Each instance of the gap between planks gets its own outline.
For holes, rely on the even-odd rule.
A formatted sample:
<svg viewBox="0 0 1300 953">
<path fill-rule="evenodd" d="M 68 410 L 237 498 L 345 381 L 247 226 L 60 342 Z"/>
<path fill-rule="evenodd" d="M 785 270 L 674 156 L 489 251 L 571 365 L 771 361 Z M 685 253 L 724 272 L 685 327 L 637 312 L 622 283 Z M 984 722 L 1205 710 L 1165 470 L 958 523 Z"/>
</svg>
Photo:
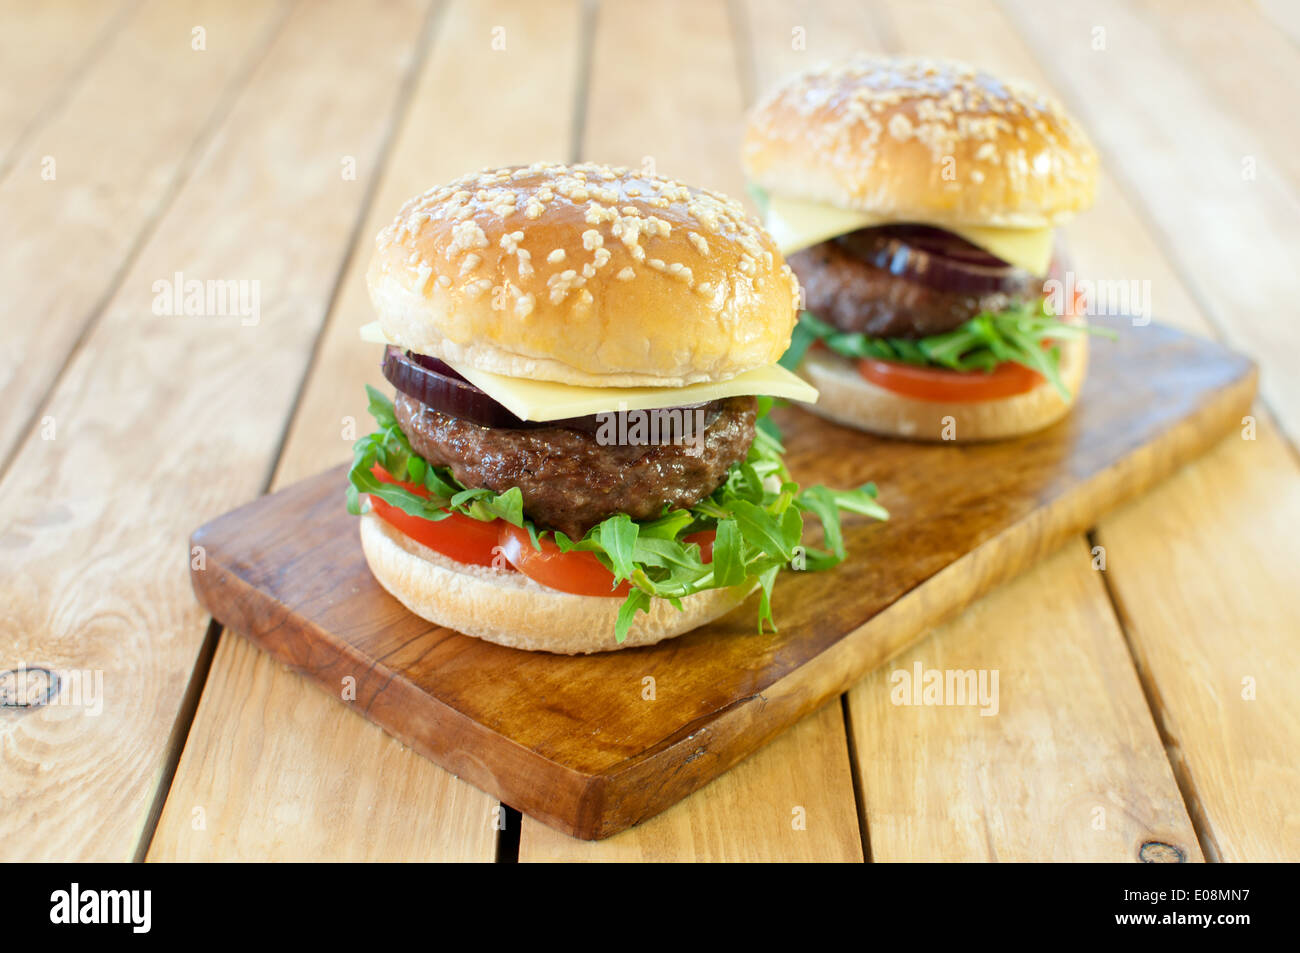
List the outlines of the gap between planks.
<svg viewBox="0 0 1300 953">
<path fill-rule="evenodd" d="M 1127 168 L 1103 143 L 1094 140 L 1101 162 L 1127 203 L 1139 213 L 1144 223 L 1165 250 L 1164 256 L 1176 278 L 1198 309 L 1218 341 L 1227 344 L 1233 341 L 1221 312 L 1200 282 L 1196 281 L 1171 235 L 1170 227 L 1164 223 Z M 1050 79 L 1053 90 L 1073 115 L 1087 115 L 1078 102 L 1074 87 L 1062 73 L 1059 63 L 1053 57 L 1042 57 L 1038 65 Z M 1287 421 L 1262 388 L 1256 400 L 1273 418 L 1293 459 L 1300 465 L 1300 446 Z M 1023 21 L 1005 0 L 992 0 L 1022 46 L 1032 50 L 1034 41 Z M 1135 4 L 1127 12 L 1155 32 L 1160 32 L 1161 25 L 1150 9 Z M 1202 94 L 1199 106 L 1210 108 L 1210 91 L 1199 81 L 1196 86 Z"/>
<path fill-rule="evenodd" d="M 386 169 L 394 137 L 409 109 L 414 91 L 446 6 L 446 0 L 432 0 L 429 7 L 388 123 L 381 138 L 377 168 L 367 184 L 346 243 L 346 249 L 327 297 L 320 326 L 314 338 L 301 380 L 293 398 L 260 491 L 263 496 L 268 492 L 280 463 L 289 432 L 316 362 L 323 335 L 344 280 L 354 259 L 364 226 Z M 218 642 L 225 633 L 216 619 L 210 619 L 208 629 L 165 750 L 163 772 L 134 857 L 135 862 L 144 862 L 154 838 L 163 808 L 170 794 L 177 767 L 189 736 Z M 254 63 L 259 62 L 287 19 L 290 6 L 286 6 L 280 18 L 269 31 L 266 41 L 257 52 Z M 219 126 L 229 106 L 227 102 L 209 129 L 200 139 L 205 143 Z M 251 66 L 240 79 L 239 90 L 243 89 L 252 70 Z M 187 155 L 186 178 L 190 169 L 191 156 Z M 131 259 L 137 250 L 137 245 L 132 247 Z M 174 190 L 167 195 L 169 205 Z M 115 276 L 114 289 L 118 282 L 120 276 Z M 103 301 L 111 300 L 111 292 Z"/>
<path fill-rule="evenodd" d="M 229 86 L 217 101 L 208 121 L 183 155 L 172 178 L 153 209 L 147 214 L 100 295 L 90 307 L 77 334 L 47 386 L 35 402 L 31 413 L 18 432 L 19 436 L 31 432 L 45 411 L 69 368 L 99 324 L 108 306 L 120 291 L 123 281 L 135 264 L 142 249 L 147 245 L 179 194 L 188 183 L 200 159 L 225 121 L 230 111 L 243 93 L 254 72 L 287 22 L 293 3 L 281 2 L 279 16 L 268 24 L 263 37 L 246 55 Z M 0 483 L 6 479 L 17 456 L 16 452 L 0 463 Z M 6 171 L 0 171 L 0 181 L 4 178 Z M 112 38 L 106 35 L 105 42 Z"/>
<path fill-rule="evenodd" d="M 1218 862 L 1221 856 L 1217 843 L 1212 834 L 1203 804 L 1194 782 L 1182 758 L 1175 755 L 1180 746 L 1170 731 L 1152 674 L 1143 663 L 1131 636 L 1131 622 L 1105 570 L 1101 570 L 1101 581 L 1134 668 L 1148 710 L 1155 726 L 1202 852 L 1208 862 Z M 1095 552 L 1099 544 L 1095 527 L 1087 531 L 1086 538 L 1090 551 Z"/>
<path fill-rule="evenodd" d="M 35 115 L 20 130 L 0 158 L 0 183 L 14 170 L 19 157 L 27 147 L 37 131 L 59 115 L 70 99 L 74 91 L 82 85 L 91 68 L 95 65 L 117 32 L 136 10 L 142 0 L 127 0 L 109 19 L 95 36 L 81 56 L 80 61 L 64 78 L 57 88 L 37 110 Z"/>
<path fill-rule="evenodd" d="M 1107 574 L 1102 572 L 1102 582 L 1148 708 L 1205 859 L 1210 862 L 1219 862 L 1222 854 L 1212 832 L 1201 794 L 1189 768 L 1179 754 L 1181 744 L 1170 732 L 1153 675 L 1142 662 L 1132 636 L 1132 622 Z M 1142 196 L 1122 162 L 1108 160 L 1106 147 L 1098 145 L 1102 163 L 1124 199 L 1142 218 L 1146 226 L 1166 249 L 1172 248 L 1166 228 Z M 1221 318 L 1197 282 L 1192 281 L 1181 256 L 1167 253 L 1163 256 L 1176 279 L 1203 316 L 1214 337 L 1221 343 L 1229 339 Z M 1061 98 L 1072 112 L 1077 112 L 1073 87 L 1066 82 L 1054 60 L 1049 57 L 1040 60 L 1040 66 L 1050 77 L 1054 93 Z M 1021 44 L 1032 49 L 1032 40 L 1020 19 L 1007 6 L 1004 0 L 996 0 L 998 10 Z M 1276 426 L 1293 460 L 1300 464 L 1300 451 L 1285 427 Z M 1275 421 L 1279 419 L 1269 401 L 1260 393 L 1255 399 Z M 1097 545 L 1096 527 L 1087 532 L 1088 547 Z"/>
<path fill-rule="evenodd" d="M 756 44 L 753 34 L 753 26 L 744 0 L 726 0 L 725 9 L 731 42 L 736 52 L 735 58 L 743 107 L 747 111 L 754 106 L 759 94 L 759 74 L 756 59 Z M 856 747 L 848 691 L 838 696 L 838 701 L 848 760 L 850 780 L 863 863 L 873 863 L 866 803 L 863 791 L 861 770 Z M 880 34 L 885 32 L 879 21 L 878 11 L 872 8 L 870 14 L 873 28 Z M 890 35 L 889 46 L 896 48 L 897 44 Z"/>
</svg>

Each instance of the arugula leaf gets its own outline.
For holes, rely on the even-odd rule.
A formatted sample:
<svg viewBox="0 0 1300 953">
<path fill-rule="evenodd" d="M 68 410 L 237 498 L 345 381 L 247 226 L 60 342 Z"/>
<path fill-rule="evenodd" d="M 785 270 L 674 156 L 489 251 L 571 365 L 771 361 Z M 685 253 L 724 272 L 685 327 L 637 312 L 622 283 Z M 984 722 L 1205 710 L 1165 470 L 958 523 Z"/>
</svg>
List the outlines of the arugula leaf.
<svg viewBox="0 0 1300 953">
<path fill-rule="evenodd" d="M 638 533 L 638 527 L 627 514 L 619 514 L 603 521 L 597 528 L 600 545 L 612 564 L 616 584 L 630 577 L 634 569 L 633 554 Z"/>
<path fill-rule="evenodd" d="M 715 584 L 719 587 L 726 587 L 738 585 L 744 581 L 746 573 L 743 558 L 743 542 L 737 522 L 733 517 L 718 521 L 712 553 L 712 565 Z"/>
<path fill-rule="evenodd" d="M 790 345 L 780 359 L 778 363 L 787 370 L 794 371 L 802 360 L 809 347 L 817 340 L 827 335 L 819 335 L 811 322 L 806 319 L 812 315 L 808 312 L 803 312 L 806 317 L 802 316 L 796 324 L 792 332 Z"/>
<path fill-rule="evenodd" d="M 1108 329 L 1065 323 L 1050 313 L 1044 298 L 1035 304 L 1019 302 L 999 313 L 983 312 L 951 331 L 914 340 L 897 338 L 878 338 L 859 333 L 842 332 L 808 312 L 802 313 L 793 335 L 791 348 L 781 360 L 782 364 L 793 369 L 814 341 L 821 340 L 833 351 L 845 357 L 875 359 L 941 367 L 962 371 L 991 371 L 999 364 L 1007 362 L 1019 363 L 1043 375 L 1067 401 L 1070 395 L 1059 374 L 1059 348 L 1044 348 L 1044 342 L 1081 337 L 1090 334 L 1114 338 L 1116 334 Z M 790 358 L 798 345 L 797 356 Z"/>
<path fill-rule="evenodd" d="M 630 580 L 632 588 L 619 609 L 615 635 L 622 643 L 638 613 L 647 611 L 655 598 L 665 599 L 680 609 L 682 599 L 702 591 L 755 583 L 761 591 L 758 624 L 775 626 L 771 610 L 771 594 L 780 570 L 791 563 L 801 542 L 806 513 L 820 520 L 830 552 L 807 547 L 803 564 L 810 569 L 827 569 L 845 558 L 840 513 L 849 512 L 880 519 L 888 518 L 871 483 L 852 491 L 810 487 L 802 490 L 792 482 L 781 458 L 784 452 L 779 432 L 765 416 L 773 402 L 767 398 L 758 399 L 759 420 L 751 450 L 713 494 L 688 508 L 667 510 L 652 520 L 635 521 L 625 514 L 610 516 L 575 541 L 559 531 L 541 530 L 523 513 L 522 491 L 514 486 L 503 492 L 462 486 L 447 467 L 436 466 L 416 455 L 397 423 L 393 404 L 380 392 L 368 387 L 370 410 L 379 428 L 356 442 L 348 477 L 347 500 L 350 513 L 362 513 L 364 496 L 373 495 L 413 516 L 438 521 L 455 512 L 484 522 L 500 518 L 526 529 L 535 548 L 548 533 L 561 551 L 592 551 L 620 580 Z M 711 562 L 703 562 L 701 547 L 685 537 L 707 530 L 715 531 Z M 382 481 L 373 473 L 375 467 L 428 493 L 427 498 L 400 484 Z"/>
<path fill-rule="evenodd" d="M 633 588 L 620 607 L 617 617 L 615 632 L 616 641 L 620 644 L 626 640 L 629 629 L 637 612 L 649 610 L 651 596 L 642 588 Z"/>
</svg>

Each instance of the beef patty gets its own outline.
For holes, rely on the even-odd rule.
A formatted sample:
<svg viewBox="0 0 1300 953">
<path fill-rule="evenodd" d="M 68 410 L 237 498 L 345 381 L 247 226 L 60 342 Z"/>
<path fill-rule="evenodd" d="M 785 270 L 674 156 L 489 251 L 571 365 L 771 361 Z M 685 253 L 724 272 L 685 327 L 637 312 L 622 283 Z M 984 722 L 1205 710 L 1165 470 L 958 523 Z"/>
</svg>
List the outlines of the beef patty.
<svg viewBox="0 0 1300 953">
<path fill-rule="evenodd" d="M 754 438 L 757 403 L 753 397 L 728 398 L 707 406 L 703 439 L 646 445 L 602 444 L 596 434 L 566 428 L 508 429 L 483 427 L 432 409 L 400 391 L 395 402 L 397 422 L 416 452 L 432 465 L 449 467 L 458 481 L 470 488 L 484 487 L 500 493 L 517 486 L 522 494 L 524 512 L 542 528 L 558 529 L 575 540 L 608 516 L 625 513 L 637 520 L 659 517 L 665 506 L 686 508 L 711 494 L 725 479 L 731 466 L 745 457 Z"/>
<path fill-rule="evenodd" d="M 789 256 L 788 261 L 806 294 L 806 309 L 843 332 L 862 333 L 875 337 L 914 339 L 949 332 L 983 311 L 1001 312 L 1017 299 L 1029 296 L 1042 281 L 1020 271 L 1015 278 L 1023 277 L 1023 288 L 1013 289 L 1013 293 L 965 294 L 940 290 L 910 277 L 891 273 L 871 247 L 864 245 L 868 230 L 818 244 Z"/>
</svg>

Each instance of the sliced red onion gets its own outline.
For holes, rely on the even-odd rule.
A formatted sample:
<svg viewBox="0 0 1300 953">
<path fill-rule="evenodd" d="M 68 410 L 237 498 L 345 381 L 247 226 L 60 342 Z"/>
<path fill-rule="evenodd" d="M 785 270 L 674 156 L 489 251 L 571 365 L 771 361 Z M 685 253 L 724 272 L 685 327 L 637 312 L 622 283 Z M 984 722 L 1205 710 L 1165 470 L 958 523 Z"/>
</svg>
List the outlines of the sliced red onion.
<svg viewBox="0 0 1300 953">
<path fill-rule="evenodd" d="M 974 295 L 1004 294 L 1013 297 L 1025 297 L 1040 292 L 1042 278 L 1015 267 L 954 234 L 943 229 L 919 225 L 892 225 L 859 230 L 840 237 L 838 243 L 856 257 L 891 274 L 945 292 Z"/>
<path fill-rule="evenodd" d="M 443 362 L 427 356 L 413 356 L 391 345 L 386 348 L 382 368 L 385 377 L 396 389 L 435 410 L 487 427 L 524 429 L 539 426 L 534 422 L 523 421 L 481 390 L 467 381 Z"/>
</svg>

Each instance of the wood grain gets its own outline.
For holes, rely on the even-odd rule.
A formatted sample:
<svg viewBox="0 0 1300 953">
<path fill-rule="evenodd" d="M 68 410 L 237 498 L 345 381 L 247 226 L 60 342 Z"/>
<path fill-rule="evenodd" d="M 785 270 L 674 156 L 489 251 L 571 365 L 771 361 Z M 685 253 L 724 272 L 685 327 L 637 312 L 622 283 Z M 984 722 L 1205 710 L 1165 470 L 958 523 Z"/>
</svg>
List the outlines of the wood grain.
<svg viewBox="0 0 1300 953">
<path fill-rule="evenodd" d="M 188 590 L 190 556 L 184 537 L 200 513 L 219 513 L 263 486 L 356 217 L 362 184 L 341 179 L 340 157 L 356 154 L 363 169 L 378 146 L 424 10 L 422 4 L 397 2 L 365 8 L 339 3 L 305 5 L 294 12 L 103 313 L 41 412 L 57 424 L 53 440 L 30 436 L 0 486 L 0 620 L 6 659 L 103 673 L 103 710 L 99 716 L 82 707 L 56 706 L 4 716 L 0 790 L 7 808 L 0 816 L 0 851 L 7 857 L 123 860 L 135 856 L 168 764 L 173 727 L 204 636 L 206 620 Z M 261 286 L 261 320 L 245 327 L 240 317 L 154 315 L 152 282 L 178 271 L 199 279 L 255 279 Z M 285 109 L 314 117 L 296 135 L 284 136 Z"/>
<path fill-rule="evenodd" d="M 6 28 L 0 31 L 0 175 L 8 168 L 12 150 L 56 108 L 87 67 L 102 50 L 105 39 L 118 29 L 123 15 L 130 12 L 133 0 L 120 0 L 89 5 L 71 0 L 52 0 L 37 5 L 21 0 L 4 0 L 0 5 L 0 21 Z"/>
<path fill-rule="evenodd" d="M 849 521 L 850 558 L 834 573 L 789 573 L 778 588 L 780 632 L 757 635 L 754 600 L 721 621 L 659 646 L 582 658 L 516 652 L 430 626 L 406 612 L 369 575 L 350 519 L 338 504 L 341 470 L 328 472 L 204 526 L 193 539 L 209 553 L 207 567 L 193 575 L 197 595 L 215 616 L 331 689 L 349 675 L 357 680 L 355 707 L 435 760 L 540 820 L 584 838 L 601 838 L 647 818 L 701 786 L 911 642 L 921 631 L 1034 561 L 1118 501 L 1139 492 L 1212 444 L 1237 421 L 1255 391 L 1251 364 L 1202 341 L 1153 326 L 1102 349 L 1074 414 L 1055 428 L 1011 443 L 964 447 L 892 443 L 844 430 L 792 409 L 780 412 L 792 473 L 800 482 L 850 486 L 877 477 L 895 520 L 885 524 Z M 653 704 L 640 695 L 647 675 L 657 682 Z"/>
<path fill-rule="evenodd" d="M 346 712 L 296 674 L 232 634 L 224 634 L 213 661 L 212 670 L 149 853 L 149 860 L 223 860 L 242 859 L 491 860 L 496 853 L 498 801 L 381 735 L 375 726 Z M 580 4 L 542 5 L 515 1 L 450 3 L 438 16 L 433 41 L 394 141 L 312 366 L 272 483 L 277 488 L 349 457 L 350 442 L 367 424 L 363 383 L 383 386 L 375 348 L 358 341 L 357 328 L 372 312 L 363 278 L 372 237 L 406 199 L 436 183 L 490 164 L 565 155 L 575 110 L 581 35 Z M 195 804 L 208 804 L 208 834 L 192 830 L 191 813 Z M 504 29 L 505 51 L 490 50 L 493 27 Z M 236 770 L 214 771 L 214 764 L 229 764 L 234 750 Z M 459 80 L 475 70 L 479 80 L 469 87 Z M 447 136 L 447 130 L 474 130 L 474 135 Z M 477 70 L 486 59 L 493 69 Z"/>
<path fill-rule="evenodd" d="M 580 841 L 525 816 L 519 854 L 520 862 L 857 862 L 863 859 L 840 703 L 835 698 L 768 745 L 691 796 L 641 824 L 601 841 Z"/>
<path fill-rule="evenodd" d="M 0 187 L 0 285 L 7 289 L 0 310 L 0 324 L 7 346 L 0 351 L 0 452 L 8 458 L 77 342 L 122 277 L 136 245 L 171 198 L 173 188 L 191 172 L 190 151 L 208 132 L 228 94 L 239 85 L 282 14 L 275 4 L 245 9 L 211 0 L 184 4 L 154 0 L 142 4 L 110 39 L 87 77 L 50 121 L 32 135 Z M 200 22 L 211 31 L 211 47 L 203 53 L 191 49 L 191 28 Z M 134 104 L 128 135 L 123 128 L 122 101 Z M 53 180 L 44 179 L 46 157 L 53 161 Z"/>
<path fill-rule="evenodd" d="M 1083 673 L 1058 665 L 1042 666 L 1032 699 L 1049 701 L 1047 708 L 1021 705 L 1022 718 L 930 717 L 924 734 L 918 735 L 911 719 L 878 717 L 862 687 L 849 694 L 864 813 L 875 859 L 908 860 L 909 852 L 952 860 L 984 860 L 996 856 L 1062 856 L 1095 857 L 1107 845 L 1112 859 L 1133 857 L 1126 848 L 1095 838 L 1061 841 L 1049 827 L 988 830 L 977 821 L 950 836 L 951 819 L 999 815 L 1005 804 L 1015 804 L 1020 815 L 1038 819 L 1054 816 L 1073 796 L 1058 784 L 1057 763 L 1067 757 L 1068 738 L 1087 735 L 1099 744 L 1095 754 L 1125 767 L 1116 787 L 1127 794 L 1156 780 L 1154 800 L 1177 806 L 1181 801 L 1138 684 L 1131 678 L 1116 690 L 1125 708 L 1140 717 L 1132 729 L 1144 741 L 1138 758 L 1119 736 L 1096 736 L 1095 726 L 1115 709 L 1101 662 L 1127 653 L 1102 586 L 1075 586 L 1072 605 L 1063 607 L 1056 586 L 1016 581 L 1017 600 L 993 593 L 970 608 L 982 625 L 972 630 L 960 619 L 941 629 L 981 641 L 998 632 L 1024 632 L 1026 618 L 1050 618 L 1070 611 L 1094 620 L 1111 618 L 1110 626 L 1054 624 L 1051 637 L 1060 641 L 1059 655 L 1093 666 Z M 972 60 L 1011 75 L 1032 74 L 1033 64 L 991 4 L 879 4 L 850 21 L 843 6 L 824 4 L 791 9 L 783 5 L 750 4 L 756 42 L 755 65 L 765 75 L 767 63 L 784 70 L 809 66 L 811 61 L 841 59 L 855 51 L 887 49 Z M 793 52 L 787 39 L 796 24 L 807 33 L 807 50 Z M 962 760 L 971 783 L 955 784 L 948 773 Z M 911 767 L 913 773 L 882 780 L 890 765 Z M 1053 709 L 1049 699 L 1068 692 L 1075 703 Z M 1040 565 L 1027 574 L 1036 581 L 1051 578 Z M 928 657 L 928 642 L 907 657 Z M 1097 239 L 1109 246 L 1118 236 L 1107 234 Z M 1044 739 L 1041 729 L 1048 722 L 1056 729 Z M 1025 764 L 1027 747 L 1039 763 Z M 1081 685 L 1102 689 L 1081 696 Z M 1047 743 L 1053 736 L 1063 739 L 1060 748 Z M 863 685 L 879 685 L 879 672 Z M 1025 734 L 1033 734 L 1036 744 L 1026 745 Z M 1071 546 L 1084 549 L 1081 537 Z"/>
<path fill-rule="evenodd" d="M 605 4 L 597 14 L 583 145 L 585 156 L 638 166 L 649 160 L 658 170 L 694 184 L 710 183 L 733 196 L 744 197 L 744 180 L 736 157 L 745 83 L 742 52 L 730 42 L 736 29 L 723 2 L 660 4 L 656 16 L 647 20 L 630 4 Z M 612 841 L 593 844 L 566 837 L 525 815 L 520 842 L 520 859 L 574 860 L 638 856 L 716 862 L 762 857 L 769 860 L 842 860 L 860 851 L 844 725 L 833 705 L 797 729 L 802 743 L 781 745 L 782 756 L 762 754 L 649 823 L 630 829 Z M 788 814 L 794 803 L 819 821 L 806 831 L 791 830 Z M 690 62 L 691 69 L 663 71 L 664 62 Z M 727 837 L 715 836 L 719 819 L 726 818 Z M 772 815 L 772 804 L 787 805 L 781 818 Z M 636 111 L 626 108 L 630 100 L 640 104 Z M 807 779 L 825 779 L 825 784 L 810 784 Z"/>
<path fill-rule="evenodd" d="M 1293 249 L 1300 245 L 1300 196 L 1261 149 L 1261 142 L 1241 114 L 1202 108 L 1191 123 L 1169 104 L 1203 99 L 1196 63 L 1169 54 L 1160 30 L 1124 4 L 1098 0 L 1086 7 L 1006 0 L 1018 28 L 1031 48 L 1054 50 L 1042 64 L 1100 147 L 1105 162 L 1139 204 L 1183 278 L 1226 341 L 1260 357 L 1262 395 L 1293 442 L 1300 440 L 1300 377 L 1292 372 L 1288 356 L 1300 350 L 1300 325 L 1276 317 L 1294 311 Z M 1090 40 L 1097 26 L 1105 28 L 1105 50 L 1093 51 Z"/>
<path fill-rule="evenodd" d="M 1252 553 L 1286 554 L 1293 546 L 1297 513 L 1291 504 L 1300 470 L 1264 408 L 1256 408 L 1256 440 L 1230 440 L 1159 487 L 1139 505 L 1124 508 L 1100 521 L 1096 537 L 1107 550 L 1111 567 L 1106 577 L 1123 610 L 1123 620 L 1145 687 L 1208 859 L 1295 860 L 1298 855 L 1289 776 L 1296 761 L 1294 736 L 1275 726 L 1294 724 L 1300 716 L 1300 699 L 1292 692 L 1262 692 L 1251 705 L 1239 704 L 1243 666 L 1266 657 L 1270 670 L 1294 671 L 1300 663 L 1295 620 L 1300 617 L 1300 592 L 1277 577 L 1271 560 L 1261 568 Z M 1211 334 L 1211 327 L 1195 297 L 1180 282 L 1164 241 L 1114 192 L 1108 201 L 1103 187 L 1103 202 L 1074 225 L 1076 257 L 1082 274 L 1142 276 L 1152 281 L 1154 300 L 1188 329 Z M 1188 518 L 1204 534 L 1170 533 L 1168 527 Z M 1239 621 L 1224 625 L 1224 619 L 1249 619 L 1249 653 L 1244 653 Z M 1230 570 L 1209 552 L 1233 554 Z M 1121 150 L 1110 159 L 1121 167 L 1130 157 Z M 1160 554 L 1156 562 L 1141 557 L 1155 548 Z M 1220 315 L 1231 324 L 1235 314 Z M 1068 70 L 1061 80 L 1074 82 Z"/>
<path fill-rule="evenodd" d="M 1255 0 L 1255 5 L 1265 17 L 1291 39 L 1293 43 L 1300 45 L 1300 8 L 1290 0 Z"/>
<path fill-rule="evenodd" d="M 1055 555 L 979 601 L 918 645 L 864 679 L 849 695 L 873 860 L 881 861 L 1138 861 L 1162 844 L 1186 860 L 1201 860 L 1201 853 L 1092 556 L 1087 546 L 1076 537 Z M 917 664 L 922 672 L 959 672 L 998 678 L 993 704 L 960 706 L 896 704 L 904 677 L 915 675 Z"/>
<path fill-rule="evenodd" d="M 1294 112 L 1295 91 L 1300 82 L 1300 51 L 1292 40 L 1264 17 L 1253 2 L 1228 5 L 1207 0 L 1141 0 L 1142 17 L 1161 39 L 1160 60 L 1181 64 L 1200 85 L 1198 100 L 1203 107 L 1236 117 L 1255 145 L 1242 151 L 1256 154 L 1260 163 L 1280 169 L 1293 189 L 1300 187 L 1300 133 L 1295 122 L 1278 121 Z"/>
<path fill-rule="evenodd" d="M 0 2 L 0 237 L 15 220 L 28 228 L 7 238 L 9 294 L 0 325 L 23 366 L 0 381 L 34 397 L 0 424 L 0 445 L 13 469 L 0 484 L 0 659 L 101 668 L 110 686 L 109 707 L 98 721 L 68 707 L 0 715 L 0 785 L 6 858 L 130 857 L 132 817 L 147 814 L 151 789 L 184 726 L 172 726 L 203 621 L 179 588 L 179 553 L 195 510 L 211 514 L 263 487 L 301 366 L 313 362 L 273 483 L 307 475 L 346 454 L 345 417 L 364 423 L 356 383 L 378 376 L 352 334 L 370 312 L 349 260 L 323 338 L 306 333 L 338 273 L 319 252 L 345 230 L 331 221 L 279 229 L 300 199 L 274 200 L 274 176 L 315 175 L 314 157 L 339 147 L 316 126 L 333 105 L 317 97 L 323 65 L 359 57 L 391 77 L 374 44 L 402 57 L 416 39 L 356 29 L 254 82 L 265 109 L 232 98 L 288 4 Z M 1159 319 L 1204 334 L 1216 327 L 1267 357 L 1264 376 L 1288 385 L 1292 325 L 1246 310 L 1259 268 L 1258 201 L 1217 185 L 1188 189 L 1209 161 L 1255 154 L 1274 194 L 1296 193 L 1294 123 L 1272 120 L 1293 72 L 1300 27 L 1293 3 L 1262 0 L 1228 10 L 1209 4 L 1076 5 L 1075 11 L 980 2 L 900 4 L 732 0 L 735 62 L 750 93 L 791 70 L 859 48 L 945 52 L 1059 88 L 1072 106 L 1095 105 L 1086 119 L 1119 181 L 1104 175 L 1097 207 L 1067 229 L 1079 274 L 1150 279 Z M 1111 589 L 1165 744 L 1209 859 L 1299 859 L 1293 801 L 1300 698 L 1294 691 L 1300 597 L 1284 569 L 1295 564 L 1297 457 L 1260 406 L 1257 440 L 1230 440 L 1099 524 Z M 223 638 L 151 856 L 160 859 L 487 858 L 494 840 L 480 820 L 496 802 L 391 741 L 241 639 Z M 1022 709 L 970 726 L 935 709 L 882 791 L 914 793 L 898 815 L 875 817 L 877 858 L 934 849 L 948 831 L 949 856 L 1109 853 L 1117 830 L 1076 843 L 1043 808 L 1073 770 L 1056 757 L 1077 731 L 1101 747 L 1127 735 L 1123 724 L 1098 737 L 1107 708 L 1072 703 L 1025 721 Z M 854 829 L 831 738 L 844 747 L 842 720 L 832 704 L 661 816 L 603 842 L 582 844 L 526 819 L 521 859 L 849 859 L 854 842 L 831 832 Z M 441 19 L 439 64 L 426 70 L 361 235 L 363 246 L 380 206 L 473 165 L 534 158 L 564 92 L 539 105 L 580 62 L 565 49 L 522 82 L 497 85 L 501 55 L 478 55 L 484 22 L 506 23 L 513 57 L 515 12 L 505 4 L 450 3 Z M 734 144 L 694 113 L 726 117 L 735 90 L 714 61 L 732 43 L 713 8 L 638 17 L 596 12 L 627 34 L 596 72 L 635 65 L 656 82 L 615 81 L 655 119 L 639 129 L 638 108 L 609 109 L 610 149 L 634 164 L 649 154 L 674 174 L 738 176 Z M 958 619 L 915 653 L 929 664 L 932 643 L 959 663 L 1002 645 L 995 662 L 1015 670 L 1021 653 L 1047 662 L 1022 702 L 1071 687 L 1022 617 L 1059 625 L 1046 611 L 1058 564 L 1078 611 L 1055 633 L 1093 686 L 1106 658 L 1095 576 L 1067 554 L 1053 560 L 971 607 L 977 632 Z M 233 242 L 312 276 L 276 314 L 274 334 L 186 334 L 149 317 L 148 284 L 182 259 L 212 277 L 252 276 L 259 266 L 235 262 Z M 1151 800 L 1177 807 L 1167 779 L 1146 773 L 1154 757 L 1141 733 L 1120 757 L 1126 779 L 1150 778 Z M 383 156 L 350 142 L 360 173 L 332 202 L 353 213 Z M 292 24 L 310 41 L 343 22 L 339 7 L 305 3 Z M 59 181 L 16 183 L 41 156 L 44 130 L 58 130 Z M 1082 55 L 1096 24 L 1140 58 L 1096 57 Z M 199 16 L 210 30 L 208 59 L 176 55 Z M 864 742 L 864 718 L 853 721 L 858 752 L 869 756 L 902 722 L 895 716 Z M 28 431 L 54 408 L 58 447 L 42 446 Z M 48 237 L 84 221 L 65 260 Z M 809 807 L 807 832 L 789 827 L 787 801 Z M 106 159 L 67 172 L 68 147 Z M 1220 232 L 1210 235 L 1181 203 L 1208 211 Z M 1160 812 L 1139 811 L 1120 822 L 1135 833 Z M 926 766 L 970 769 L 976 757 L 987 762 L 952 781 Z M 1134 117 L 1155 128 L 1155 142 L 1130 137 Z M 685 43 L 661 42 L 680 20 L 693 33 Z M 249 144 L 273 137 L 285 166 Z M 573 40 L 563 23 L 544 35 L 557 47 Z M 211 364 L 189 352 L 211 344 L 221 350 Z M 175 192 L 189 226 L 166 213 Z M 370 93 L 345 65 L 339 81 Z M 1241 697 L 1246 676 L 1257 681 L 1254 701 Z M 804 49 L 791 45 L 793 26 L 805 28 Z M 1040 825 L 1031 844 L 1020 816 Z M 275 175 L 235 173 L 242 162 Z M 382 94 L 367 109 L 383 120 Z M 196 168 L 207 184 L 183 185 Z M 1129 705 L 1131 685 L 1110 710 Z"/>
<path fill-rule="evenodd" d="M 147 858 L 151 861 L 239 861 L 243 862 L 492 860 L 496 849 L 496 801 L 450 775 L 363 719 L 339 718 L 328 698 L 245 640 L 226 636 L 217 648 L 194 725 Z"/>
<path fill-rule="evenodd" d="M 1295 794 L 1300 788 L 1300 697 L 1294 689 L 1300 678 L 1300 605 L 1295 568 L 1300 565 L 1300 483 L 1292 457 L 1267 418 L 1261 418 L 1257 440 L 1229 439 L 1204 460 L 1183 470 L 1157 493 L 1122 509 L 1099 525 L 1096 541 L 1108 552 L 1110 581 L 1144 679 L 1153 687 L 1152 698 L 1172 759 L 1194 796 L 1192 808 L 1214 861 L 1300 861 L 1300 815 Z"/>
</svg>

